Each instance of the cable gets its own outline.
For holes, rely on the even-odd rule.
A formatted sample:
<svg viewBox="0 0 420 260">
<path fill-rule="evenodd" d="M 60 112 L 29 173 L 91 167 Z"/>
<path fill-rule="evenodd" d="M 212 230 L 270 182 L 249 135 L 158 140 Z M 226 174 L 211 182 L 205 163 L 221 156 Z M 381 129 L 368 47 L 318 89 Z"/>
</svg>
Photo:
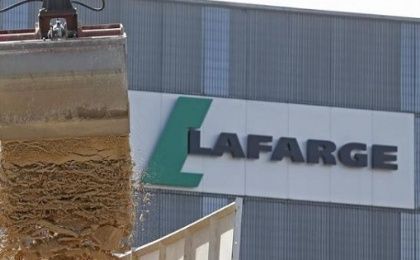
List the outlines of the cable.
<svg viewBox="0 0 420 260">
<path fill-rule="evenodd" d="M 0 13 L 8 11 L 24 4 L 31 2 L 43 2 L 43 0 L 25 0 L 11 5 L 2 9 L 0 9 Z M 73 4 L 76 4 L 84 7 L 93 11 L 97 11 L 98 12 L 104 10 L 105 6 L 105 0 L 101 0 L 102 4 L 102 6 L 98 8 L 95 8 L 81 2 L 77 1 L 72 1 Z"/>
<path fill-rule="evenodd" d="M 87 5 L 78 1 L 72 1 L 73 4 L 76 4 L 84 7 L 93 11 L 97 11 L 98 12 L 104 10 L 105 6 L 105 0 L 102 0 L 102 6 L 98 8 L 95 8 Z"/>
<path fill-rule="evenodd" d="M 9 10 L 13 9 L 21 5 L 31 2 L 41 2 L 44 0 L 24 0 L 26 1 L 22 1 L 11 5 L 2 9 L 0 9 L 0 13 L 5 12 Z"/>
</svg>

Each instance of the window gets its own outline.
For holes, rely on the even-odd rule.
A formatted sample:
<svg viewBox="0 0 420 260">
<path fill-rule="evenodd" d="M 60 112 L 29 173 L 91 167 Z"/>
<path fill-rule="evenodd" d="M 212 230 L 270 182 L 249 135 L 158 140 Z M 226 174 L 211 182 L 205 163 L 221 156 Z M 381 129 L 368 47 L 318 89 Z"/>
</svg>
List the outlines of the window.
<svg viewBox="0 0 420 260">
<path fill-rule="evenodd" d="M 218 96 L 229 96 L 229 47 L 230 25 L 230 14 L 228 9 L 209 7 L 203 7 L 203 78 L 204 94 Z"/>
</svg>

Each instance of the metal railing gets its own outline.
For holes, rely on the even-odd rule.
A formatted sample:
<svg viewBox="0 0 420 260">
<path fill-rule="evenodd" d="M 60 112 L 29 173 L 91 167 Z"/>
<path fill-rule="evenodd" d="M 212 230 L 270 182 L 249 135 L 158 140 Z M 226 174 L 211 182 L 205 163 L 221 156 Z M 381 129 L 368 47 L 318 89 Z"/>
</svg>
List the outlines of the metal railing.
<svg viewBox="0 0 420 260">
<path fill-rule="evenodd" d="M 242 209 L 242 199 L 238 198 L 236 201 L 191 224 L 157 240 L 119 256 L 118 258 L 124 260 L 163 260 L 177 259 L 200 260 L 235 260 L 239 259 L 240 236 L 240 232 Z"/>
</svg>

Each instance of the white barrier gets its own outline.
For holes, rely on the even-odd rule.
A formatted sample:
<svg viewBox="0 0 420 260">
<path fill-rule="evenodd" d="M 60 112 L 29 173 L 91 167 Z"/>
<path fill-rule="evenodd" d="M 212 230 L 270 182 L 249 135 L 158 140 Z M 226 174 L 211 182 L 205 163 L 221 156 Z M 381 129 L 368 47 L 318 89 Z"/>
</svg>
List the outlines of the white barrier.
<svg viewBox="0 0 420 260">
<path fill-rule="evenodd" d="M 126 260 L 239 260 L 240 233 L 242 206 L 242 199 L 237 199 L 236 201 L 191 224 L 157 240 L 119 256 L 119 259 Z"/>
</svg>

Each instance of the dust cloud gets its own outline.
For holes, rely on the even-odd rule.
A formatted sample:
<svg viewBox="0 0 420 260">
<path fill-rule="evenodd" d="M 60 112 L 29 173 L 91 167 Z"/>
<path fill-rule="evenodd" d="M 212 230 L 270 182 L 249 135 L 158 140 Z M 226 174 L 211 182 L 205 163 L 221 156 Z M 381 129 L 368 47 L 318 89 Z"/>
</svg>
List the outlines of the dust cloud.
<svg viewBox="0 0 420 260">
<path fill-rule="evenodd" d="M 121 252 L 130 247 L 130 237 L 133 226 L 132 169 L 128 136 L 102 137 L 39 140 L 35 141 L 9 141 L 1 143 L 0 160 L 0 259 L 112 259 L 112 252 Z"/>
</svg>

